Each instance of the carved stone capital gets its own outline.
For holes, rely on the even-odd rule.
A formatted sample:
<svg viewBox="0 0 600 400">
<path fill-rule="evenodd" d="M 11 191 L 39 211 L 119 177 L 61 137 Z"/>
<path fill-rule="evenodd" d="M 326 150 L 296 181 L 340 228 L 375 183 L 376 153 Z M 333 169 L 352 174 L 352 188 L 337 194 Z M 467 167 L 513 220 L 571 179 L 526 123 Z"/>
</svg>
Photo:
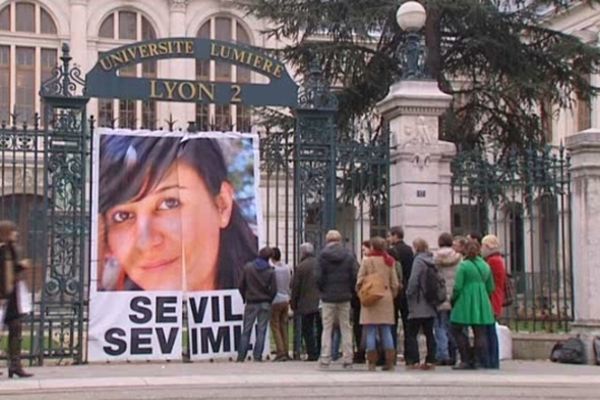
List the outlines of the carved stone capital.
<svg viewBox="0 0 600 400">
<path fill-rule="evenodd" d="M 169 0 L 170 7 L 171 11 L 185 12 L 188 4 L 190 0 Z"/>
</svg>

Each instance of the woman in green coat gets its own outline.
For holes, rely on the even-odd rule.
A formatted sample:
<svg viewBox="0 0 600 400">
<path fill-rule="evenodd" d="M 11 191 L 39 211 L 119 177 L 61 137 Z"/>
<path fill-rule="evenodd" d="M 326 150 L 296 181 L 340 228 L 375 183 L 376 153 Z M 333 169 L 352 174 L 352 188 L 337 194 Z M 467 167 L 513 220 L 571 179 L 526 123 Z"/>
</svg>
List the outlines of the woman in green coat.
<svg viewBox="0 0 600 400">
<path fill-rule="evenodd" d="M 486 326 L 493 324 L 495 320 L 489 296 L 494 290 L 494 283 L 490 268 L 480 256 L 480 246 L 476 241 L 470 240 L 466 246 L 466 256 L 459 266 L 456 275 L 455 284 L 452 297 L 452 305 L 451 317 L 452 329 L 461 357 L 461 363 L 454 369 L 475 369 L 476 353 L 482 365 L 487 365 L 486 359 L 487 355 Z M 474 335 L 474 349 L 470 348 L 467 332 L 468 326 L 472 328 Z"/>
</svg>

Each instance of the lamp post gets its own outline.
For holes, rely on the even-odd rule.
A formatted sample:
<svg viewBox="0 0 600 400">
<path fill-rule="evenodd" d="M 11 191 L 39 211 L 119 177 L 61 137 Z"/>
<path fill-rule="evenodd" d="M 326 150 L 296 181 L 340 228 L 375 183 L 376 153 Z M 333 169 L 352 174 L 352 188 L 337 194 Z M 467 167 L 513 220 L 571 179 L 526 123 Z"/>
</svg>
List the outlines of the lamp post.
<svg viewBox="0 0 600 400">
<path fill-rule="evenodd" d="M 396 15 L 396 20 L 401 29 L 407 32 L 405 46 L 399 46 L 399 56 L 402 61 L 402 70 L 401 79 L 421 79 L 427 77 L 424 65 L 425 55 L 425 51 L 421 43 L 421 36 L 419 32 L 424 26 L 426 19 L 426 12 L 423 6 L 417 1 L 409 1 L 402 4 L 398 9 Z"/>
</svg>

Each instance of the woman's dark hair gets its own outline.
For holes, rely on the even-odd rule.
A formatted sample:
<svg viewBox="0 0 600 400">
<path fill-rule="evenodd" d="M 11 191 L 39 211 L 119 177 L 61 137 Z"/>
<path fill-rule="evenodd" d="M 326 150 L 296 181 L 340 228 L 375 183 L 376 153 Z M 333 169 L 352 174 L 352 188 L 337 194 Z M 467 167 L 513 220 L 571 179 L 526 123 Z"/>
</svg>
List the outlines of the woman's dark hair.
<svg viewBox="0 0 600 400">
<path fill-rule="evenodd" d="M 273 246 L 272 251 L 271 259 L 276 262 L 280 261 L 282 255 L 280 250 L 278 247 L 274 247 Z"/>
<path fill-rule="evenodd" d="M 465 246 L 465 258 L 469 259 L 473 259 L 479 256 L 480 254 L 480 245 L 476 240 L 472 239 L 471 239 L 469 240 L 468 240 Z"/>
<path fill-rule="evenodd" d="M 451 247 L 453 244 L 453 236 L 449 233 L 445 232 L 441 234 L 440 235 L 438 239 L 438 247 Z"/>
<path fill-rule="evenodd" d="M 151 136 L 103 135 L 100 142 L 99 211 L 103 216 L 111 208 L 119 204 L 137 200 L 144 197 L 155 188 L 175 161 L 181 161 L 194 168 L 203 180 L 209 192 L 214 196 L 219 194 L 223 182 L 227 181 L 227 166 L 220 146 L 214 138 L 199 138 L 185 140 L 181 137 Z M 244 218 L 238 205 L 234 200 L 229 225 L 221 230 L 216 289 L 236 288 L 244 264 L 254 259 L 257 253 L 257 239 Z"/>
</svg>

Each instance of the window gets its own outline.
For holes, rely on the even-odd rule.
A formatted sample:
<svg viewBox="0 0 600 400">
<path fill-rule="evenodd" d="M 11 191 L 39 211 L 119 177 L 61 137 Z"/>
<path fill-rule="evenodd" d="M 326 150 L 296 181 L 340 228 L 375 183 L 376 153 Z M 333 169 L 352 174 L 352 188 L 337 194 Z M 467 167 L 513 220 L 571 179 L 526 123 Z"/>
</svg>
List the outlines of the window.
<svg viewBox="0 0 600 400">
<path fill-rule="evenodd" d="M 9 122 L 10 102 L 10 46 L 0 46 L 0 123 Z"/>
<path fill-rule="evenodd" d="M 16 91 L 15 108 L 18 118 L 27 121 L 31 121 L 35 111 L 35 50 L 34 48 L 24 47 L 16 47 Z"/>
<path fill-rule="evenodd" d="M 577 94 L 577 132 L 582 131 L 591 128 L 591 103 L 589 97 L 582 94 Z M 588 74 L 586 77 L 587 82 L 590 83 L 590 77 Z"/>
<path fill-rule="evenodd" d="M 108 38 L 112 39 L 114 36 L 114 15 L 111 14 L 110 16 L 105 19 L 100 28 L 99 32 L 99 36 L 102 38 Z"/>
<path fill-rule="evenodd" d="M 116 102 L 108 99 L 98 99 L 98 120 L 99 126 L 114 127 L 116 123 L 119 127 L 133 129 L 140 127 L 153 130 L 157 128 L 157 103 L 153 101 L 120 100 Z M 118 10 L 107 16 L 101 24 L 98 34 L 100 39 L 110 39 L 111 43 L 99 43 L 99 47 L 103 47 L 107 50 L 114 48 L 114 40 L 122 41 L 122 45 L 132 42 L 156 39 L 156 32 L 149 20 L 139 12 L 124 10 Z M 119 76 L 152 78 L 157 77 L 158 66 L 156 61 L 146 61 L 137 66 L 137 64 L 121 68 L 118 72 Z M 115 120 L 115 115 L 119 116 Z"/>
<path fill-rule="evenodd" d="M 57 29 L 55 24 L 52 18 L 49 13 L 45 10 L 41 9 L 40 18 L 40 22 L 41 28 L 40 30 L 42 34 L 57 34 Z"/>
<path fill-rule="evenodd" d="M 57 64 L 57 58 L 60 42 L 57 36 L 57 26 L 50 13 L 41 4 L 25 1 L 13 1 L 0 9 L 0 31 L 7 31 L 13 33 L 10 37 L 0 35 L 0 121 L 13 122 L 9 120 L 9 113 L 16 109 L 18 123 L 26 122 L 33 123 L 33 118 L 36 112 L 42 114 L 41 105 L 36 84 L 50 78 L 53 70 Z M 39 37 L 31 34 L 44 35 L 44 44 L 40 45 Z"/>
<path fill-rule="evenodd" d="M 119 35 L 118 39 L 127 40 L 136 40 L 137 36 L 137 17 L 136 13 L 127 11 L 122 11 L 118 13 L 119 17 Z"/>
<path fill-rule="evenodd" d="M 16 25 L 16 31 L 21 32 L 29 32 L 34 33 L 36 32 L 35 25 L 35 5 L 31 3 L 18 2 L 20 3 L 16 3 L 16 19 L 15 17 Z"/>
<path fill-rule="evenodd" d="M 6 6 L 4 9 L 0 10 L 0 30 L 4 30 L 6 31 L 10 30 L 10 6 Z"/>
<path fill-rule="evenodd" d="M 211 129 L 223 130 L 250 131 L 251 125 L 251 108 L 236 104 L 219 105 L 197 104 L 196 109 L 196 126 L 201 130 L 205 131 Z M 250 36 L 240 23 L 231 17 L 217 16 L 211 18 L 201 26 L 197 33 L 197 37 L 227 41 L 233 41 L 245 44 L 250 44 Z M 251 70 L 228 63 L 216 61 L 196 61 L 196 80 L 212 80 L 224 82 L 251 82 Z"/>
</svg>

